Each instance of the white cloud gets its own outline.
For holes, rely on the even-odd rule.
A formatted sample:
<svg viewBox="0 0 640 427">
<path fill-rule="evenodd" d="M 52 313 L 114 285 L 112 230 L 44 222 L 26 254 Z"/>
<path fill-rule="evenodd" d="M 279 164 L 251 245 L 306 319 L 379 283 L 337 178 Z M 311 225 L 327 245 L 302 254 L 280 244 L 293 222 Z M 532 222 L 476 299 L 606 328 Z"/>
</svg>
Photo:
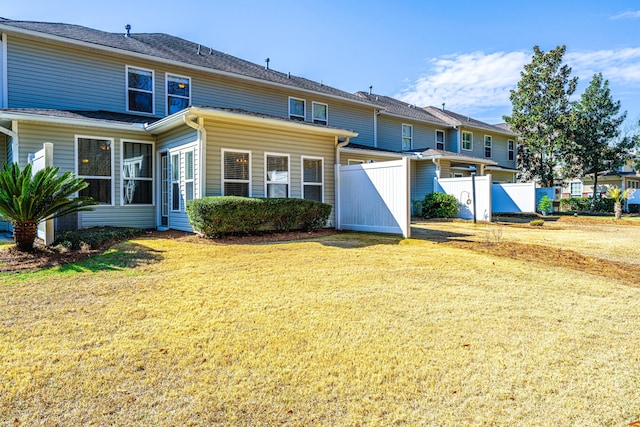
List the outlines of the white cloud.
<svg viewBox="0 0 640 427">
<path fill-rule="evenodd" d="M 610 19 L 614 20 L 623 19 L 639 19 L 640 17 L 640 11 L 627 11 L 610 17 Z"/>
<path fill-rule="evenodd" d="M 524 65 L 531 61 L 532 51 L 495 52 L 489 54 L 479 51 L 471 53 L 447 55 L 431 59 L 429 70 L 395 97 L 409 103 L 421 106 L 440 106 L 444 101 L 447 109 L 465 114 L 481 115 L 496 109 L 505 109 L 506 114 L 510 108 L 509 94 L 511 89 L 515 89 Z M 616 85 L 628 88 L 640 86 L 640 48 L 625 48 L 587 52 L 567 52 L 563 61 L 572 68 L 572 76 L 578 76 L 582 83 L 588 83 L 595 73 L 601 72 L 604 78 L 609 80 L 612 88 Z"/>
</svg>

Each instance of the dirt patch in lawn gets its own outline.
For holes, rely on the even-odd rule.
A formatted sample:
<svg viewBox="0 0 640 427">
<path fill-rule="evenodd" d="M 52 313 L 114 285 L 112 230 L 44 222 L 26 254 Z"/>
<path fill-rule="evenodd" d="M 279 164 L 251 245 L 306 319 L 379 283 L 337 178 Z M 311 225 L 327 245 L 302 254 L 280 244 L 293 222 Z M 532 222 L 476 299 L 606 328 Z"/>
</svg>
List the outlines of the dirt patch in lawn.
<svg viewBox="0 0 640 427">
<path fill-rule="evenodd" d="M 90 257 L 95 256 L 108 249 L 120 241 L 108 241 L 92 247 L 76 250 L 58 247 L 37 247 L 32 253 L 24 253 L 17 250 L 14 245 L 0 247 L 0 272 L 24 272 L 59 266 L 66 264 L 80 262 Z M 313 231 L 297 231 L 256 235 L 236 236 L 230 236 L 218 239 L 208 239 L 199 237 L 194 234 L 174 230 L 162 231 L 150 231 L 141 236 L 146 238 L 177 239 L 193 242 L 220 244 L 251 244 L 301 240 L 331 235 L 339 232 L 332 229 L 324 229 Z"/>
<path fill-rule="evenodd" d="M 445 243 L 458 248 L 519 260 L 545 264 L 551 266 L 568 268 L 617 280 L 634 287 L 640 287 L 640 267 L 637 265 L 606 260 L 600 258 L 582 255 L 574 251 L 548 246 L 510 242 L 489 243 L 483 242 L 453 240 Z"/>
</svg>

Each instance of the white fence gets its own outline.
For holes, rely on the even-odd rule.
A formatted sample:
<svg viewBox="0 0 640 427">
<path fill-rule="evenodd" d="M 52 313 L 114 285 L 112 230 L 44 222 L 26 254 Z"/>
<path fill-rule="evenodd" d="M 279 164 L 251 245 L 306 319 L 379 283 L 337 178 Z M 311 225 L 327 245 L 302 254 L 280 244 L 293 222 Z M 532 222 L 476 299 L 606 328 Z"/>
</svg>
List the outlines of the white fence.
<svg viewBox="0 0 640 427">
<path fill-rule="evenodd" d="M 401 160 L 344 166 L 336 165 L 336 228 L 360 231 L 368 231 L 401 234 L 405 237 L 410 237 L 410 186 L 409 159 L 405 158 Z"/>
<path fill-rule="evenodd" d="M 473 188 L 472 177 L 464 177 L 462 178 L 450 178 L 442 179 L 434 178 L 434 191 L 449 194 L 455 197 L 460 202 L 461 206 L 459 217 L 465 219 L 474 219 Z M 491 221 L 492 205 L 492 175 L 475 176 L 475 206 L 476 212 L 475 219 L 485 221 Z"/>
<path fill-rule="evenodd" d="M 49 166 L 53 166 L 53 143 L 44 143 L 43 148 L 32 156 L 30 155 L 29 161 L 32 166 L 32 174 L 35 174 L 36 172 Z M 43 221 L 38 224 L 37 236 L 42 239 L 45 245 L 51 245 L 54 241 L 54 219 L 49 219 Z"/>
<path fill-rule="evenodd" d="M 528 213 L 533 213 L 536 209 L 536 192 L 535 183 L 503 183 L 492 185 L 492 211 L 495 213 L 519 213 L 523 212 Z M 552 190 L 550 199 L 553 199 L 553 188 Z"/>
</svg>

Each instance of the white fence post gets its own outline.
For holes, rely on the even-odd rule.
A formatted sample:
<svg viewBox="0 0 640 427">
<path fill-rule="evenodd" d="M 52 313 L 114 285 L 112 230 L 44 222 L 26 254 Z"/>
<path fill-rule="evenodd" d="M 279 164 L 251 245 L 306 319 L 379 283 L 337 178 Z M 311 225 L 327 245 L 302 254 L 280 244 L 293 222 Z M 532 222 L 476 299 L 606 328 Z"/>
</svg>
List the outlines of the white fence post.
<svg viewBox="0 0 640 427">
<path fill-rule="evenodd" d="M 32 165 L 32 174 L 47 167 L 53 166 L 53 144 L 48 142 L 43 144 L 43 148 L 39 151 L 29 160 Z M 45 246 L 52 244 L 54 241 L 54 219 L 47 219 L 42 221 L 38 224 L 37 235 L 39 238 L 43 240 Z"/>
</svg>

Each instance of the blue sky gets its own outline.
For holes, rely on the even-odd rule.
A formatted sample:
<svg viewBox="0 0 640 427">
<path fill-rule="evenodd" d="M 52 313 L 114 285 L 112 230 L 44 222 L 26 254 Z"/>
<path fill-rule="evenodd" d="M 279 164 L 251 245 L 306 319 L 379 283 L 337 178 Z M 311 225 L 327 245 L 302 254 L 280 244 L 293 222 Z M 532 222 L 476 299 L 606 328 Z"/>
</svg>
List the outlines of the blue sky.
<svg viewBox="0 0 640 427">
<path fill-rule="evenodd" d="M 614 99 L 621 101 L 630 118 L 640 120 L 640 1 L 601 0 L 546 0 L 507 2 L 462 0 L 453 2 L 424 0 L 368 1 L 333 0 L 292 2 L 243 0 L 182 2 L 159 0 L 149 2 L 114 0 L 104 2 L 32 0 L 28 1 L 0 0 L 0 16 L 10 19 L 73 23 L 111 32 L 124 32 L 124 24 L 132 24 L 132 32 L 163 32 L 173 34 L 253 62 L 262 63 L 269 56 L 271 68 L 308 78 L 349 92 L 366 91 L 371 84 L 375 93 L 396 97 L 421 106 L 447 104 L 445 108 L 493 123 L 501 122 L 503 114 L 510 114 L 509 91 L 515 87 L 524 64 L 530 61 L 534 44 L 546 51 L 562 44 L 567 46 L 566 62 L 580 80 L 578 93 L 582 92 L 595 72 L 601 72 L 610 82 Z"/>
</svg>

